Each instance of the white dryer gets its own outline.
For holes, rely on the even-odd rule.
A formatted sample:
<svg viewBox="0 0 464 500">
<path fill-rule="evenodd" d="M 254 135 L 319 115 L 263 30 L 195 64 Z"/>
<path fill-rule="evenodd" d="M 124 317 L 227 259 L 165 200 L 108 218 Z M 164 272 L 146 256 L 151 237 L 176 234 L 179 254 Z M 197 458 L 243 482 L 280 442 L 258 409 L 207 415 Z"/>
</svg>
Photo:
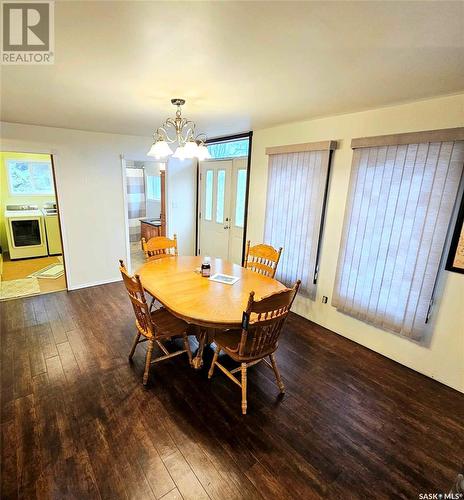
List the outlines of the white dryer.
<svg viewBox="0 0 464 500">
<path fill-rule="evenodd" d="M 36 205 L 6 205 L 5 220 L 10 259 L 14 260 L 48 255 L 46 235 L 43 214 Z"/>
<path fill-rule="evenodd" d="M 44 217 L 44 221 L 46 233 L 48 249 L 48 255 L 61 255 L 62 253 L 61 237 L 60 226 L 58 217 L 57 204 L 54 202 L 50 202 L 44 204 L 42 211 Z"/>
</svg>

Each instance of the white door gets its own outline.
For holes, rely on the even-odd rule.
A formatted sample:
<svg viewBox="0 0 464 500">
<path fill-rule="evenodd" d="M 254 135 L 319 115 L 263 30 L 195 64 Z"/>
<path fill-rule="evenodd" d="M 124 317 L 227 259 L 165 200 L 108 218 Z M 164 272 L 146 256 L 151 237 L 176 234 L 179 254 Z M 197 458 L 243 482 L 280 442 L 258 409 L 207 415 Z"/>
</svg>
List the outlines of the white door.
<svg viewBox="0 0 464 500">
<path fill-rule="evenodd" d="M 228 260 L 241 265 L 242 263 L 243 239 L 245 212 L 245 205 L 247 174 L 247 158 L 238 158 L 233 160 L 231 195 L 231 210 L 229 220 L 229 253 Z"/>
<path fill-rule="evenodd" d="M 241 265 L 242 257 L 243 235 L 247 164 L 247 158 L 239 158 L 232 160 L 208 160 L 200 163 L 200 199 L 199 222 L 199 243 L 200 255 L 204 256 L 219 257 Z"/>
<path fill-rule="evenodd" d="M 200 164 L 200 237 L 199 249 L 200 247 L 200 255 L 204 256 L 219 257 L 228 260 L 229 232 L 230 192 L 231 182 L 232 160 L 216 160 L 214 161 L 205 161 Z"/>
</svg>

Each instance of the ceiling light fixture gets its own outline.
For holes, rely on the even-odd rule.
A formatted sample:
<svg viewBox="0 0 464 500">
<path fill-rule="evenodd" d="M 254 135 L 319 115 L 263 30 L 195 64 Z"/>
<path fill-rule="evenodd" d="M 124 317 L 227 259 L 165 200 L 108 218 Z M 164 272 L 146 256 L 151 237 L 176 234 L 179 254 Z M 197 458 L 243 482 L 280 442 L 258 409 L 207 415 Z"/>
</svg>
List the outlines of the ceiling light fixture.
<svg viewBox="0 0 464 500">
<path fill-rule="evenodd" d="M 174 158 L 182 159 L 190 159 L 195 158 L 203 160 L 211 157 L 205 144 L 206 138 L 206 134 L 201 134 L 195 135 L 196 124 L 192 121 L 181 117 L 181 106 L 185 104 L 186 100 L 178 98 L 171 99 L 171 103 L 177 107 L 175 118 L 167 118 L 161 127 L 159 127 L 154 134 L 154 142 L 147 154 L 147 155 L 160 159 L 173 155 Z M 177 142 L 178 146 L 174 154 L 169 144 Z"/>
</svg>

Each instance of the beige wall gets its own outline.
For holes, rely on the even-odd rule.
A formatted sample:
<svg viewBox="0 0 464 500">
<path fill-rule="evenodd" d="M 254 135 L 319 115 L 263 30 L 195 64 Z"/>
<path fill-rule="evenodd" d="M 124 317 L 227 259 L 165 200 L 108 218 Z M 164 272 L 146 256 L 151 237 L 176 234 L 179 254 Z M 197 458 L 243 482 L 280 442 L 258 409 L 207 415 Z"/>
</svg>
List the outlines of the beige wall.
<svg viewBox="0 0 464 500">
<path fill-rule="evenodd" d="M 334 154 L 318 284 L 316 301 L 298 299 L 294 308 L 296 312 L 348 338 L 422 373 L 464 392 L 464 275 L 443 271 L 439 285 L 439 295 L 428 335 L 423 344 L 418 344 L 368 325 L 338 312 L 330 304 L 334 281 L 352 158 L 351 138 L 405 132 L 464 126 L 464 94 L 356 113 L 335 116 L 254 131 L 248 226 L 248 234 L 252 241 L 263 241 L 267 172 L 267 158 L 264 153 L 265 147 L 279 145 L 333 139 L 339 141 L 339 148 Z M 324 305 L 321 301 L 323 295 L 329 296 L 329 303 Z"/>
</svg>

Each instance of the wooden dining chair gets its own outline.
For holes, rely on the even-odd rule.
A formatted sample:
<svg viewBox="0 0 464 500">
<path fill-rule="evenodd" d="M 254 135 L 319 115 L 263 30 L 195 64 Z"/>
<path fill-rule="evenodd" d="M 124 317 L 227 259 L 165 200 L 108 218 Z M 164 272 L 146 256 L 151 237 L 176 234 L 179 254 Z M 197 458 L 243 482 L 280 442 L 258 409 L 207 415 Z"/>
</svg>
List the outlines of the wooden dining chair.
<svg viewBox="0 0 464 500">
<path fill-rule="evenodd" d="M 280 392 L 284 393 L 284 385 L 277 366 L 274 354 L 278 346 L 278 340 L 284 324 L 300 285 L 299 279 L 292 288 L 284 290 L 255 301 L 253 290 L 250 294 L 246 311 L 243 313 L 242 328 L 238 330 L 228 330 L 216 333 L 214 340 L 216 347 L 212 363 L 207 377 L 212 378 L 215 366 L 219 367 L 229 378 L 242 389 L 242 413 L 247 414 L 247 368 L 263 360 L 273 369 Z M 235 361 L 240 363 L 240 366 L 229 371 L 223 365 L 218 362 L 218 357 L 222 350 Z M 233 375 L 241 370 L 241 381 Z M 270 362 L 264 358 L 269 357 Z"/>
<path fill-rule="evenodd" d="M 178 254 L 176 233 L 174 234 L 172 239 L 162 236 L 156 236 L 149 239 L 148 242 L 143 238 L 141 239 L 142 243 L 142 247 L 147 261 L 156 260 L 162 258 L 168 257 L 173 255 L 177 256 Z M 159 305 L 154 297 L 151 298 L 149 309 L 151 310 Z"/>
<path fill-rule="evenodd" d="M 135 313 L 137 331 L 129 356 L 129 361 L 132 360 L 136 348 L 139 343 L 146 341 L 148 342 L 143 379 L 143 384 L 147 385 L 150 364 L 174 357 L 187 352 L 190 364 L 192 364 L 192 356 L 188 339 L 187 332 L 188 324 L 174 316 L 164 306 L 151 312 L 146 301 L 144 290 L 138 275 L 132 276 L 129 275 L 123 261 L 120 259 L 120 271 L 127 291 Z M 185 349 L 170 353 L 162 343 L 175 337 L 182 337 L 184 348 Z M 152 362 L 152 355 L 155 344 L 159 347 L 164 354 L 156 358 Z"/>
<path fill-rule="evenodd" d="M 258 244 L 254 246 L 250 246 L 250 240 L 248 240 L 246 246 L 246 250 L 244 267 L 263 275 L 274 278 L 283 248 L 282 247 L 277 250 L 272 246 L 265 244 Z"/>
<path fill-rule="evenodd" d="M 146 260 L 153 260 L 170 256 L 174 255 L 178 256 L 177 239 L 176 234 L 174 234 L 173 239 L 168 238 L 164 236 L 159 236 L 153 237 L 146 241 L 145 238 L 142 238 L 142 246 L 145 256 Z"/>
</svg>

